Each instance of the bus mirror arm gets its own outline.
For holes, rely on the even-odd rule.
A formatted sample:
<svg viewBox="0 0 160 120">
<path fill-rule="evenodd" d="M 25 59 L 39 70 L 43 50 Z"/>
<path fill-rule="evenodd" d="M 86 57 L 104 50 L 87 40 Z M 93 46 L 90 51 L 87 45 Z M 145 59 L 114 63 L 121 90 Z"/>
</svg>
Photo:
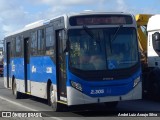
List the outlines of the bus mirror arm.
<svg viewBox="0 0 160 120">
<path fill-rule="evenodd" d="M 66 52 L 68 52 L 69 48 L 69 42 L 67 34 L 67 29 L 64 29 L 64 34 L 65 32 L 64 39 L 63 46 L 63 50 L 64 54 Z"/>
<path fill-rule="evenodd" d="M 69 51 L 69 40 L 66 40 L 64 47 L 64 53 Z"/>
</svg>

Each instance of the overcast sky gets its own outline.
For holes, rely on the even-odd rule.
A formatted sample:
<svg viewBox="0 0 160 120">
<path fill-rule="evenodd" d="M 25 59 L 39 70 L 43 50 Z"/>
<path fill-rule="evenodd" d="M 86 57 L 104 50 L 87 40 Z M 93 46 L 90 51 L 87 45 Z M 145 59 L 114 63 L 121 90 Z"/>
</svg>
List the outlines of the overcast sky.
<svg viewBox="0 0 160 120">
<path fill-rule="evenodd" d="M 21 28 L 25 25 L 38 20 L 50 18 L 55 17 L 55 16 L 70 12 L 80 12 L 84 10 L 102 11 L 106 11 L 112 12 L 110 11 L 129 12 L 134 14 L 143 13 L 147 13 L 156 14 L 160 13 L 160 0 L 0 0 L 0 40 L 4 39 L 5 34 L 15 31 Z"/>
</svg>

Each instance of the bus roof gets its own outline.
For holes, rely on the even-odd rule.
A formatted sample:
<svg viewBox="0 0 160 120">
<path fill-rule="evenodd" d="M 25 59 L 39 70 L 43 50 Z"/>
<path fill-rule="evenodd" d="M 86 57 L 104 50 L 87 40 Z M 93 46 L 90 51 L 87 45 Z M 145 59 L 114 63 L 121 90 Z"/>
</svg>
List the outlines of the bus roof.
<svg viewBox="0 0 160 120">
<path fill-rule="evenodd" d="M 21 29 L 11 33 L 8 34 L 4 37 L 8 37 L 22 32 L 36 28 L 50 23 L 50 21 L 59 17 L 65 16 L 63 15 L 61 16 L 60 16 L 53 18 L 44 20 L 40 20 L 26 25 L 25 24 L 24 28 Z"/>
<path fill-rule="evenodd" d="M 98 12 L 88 11 L 84 11 L 79 13 L 72 12 L 67 14 L 68 17 L 75 16 L 84 15 L 88 15 L 101 14 L 112 14 L 110 15 L 116 14 L 114 15 L 119 14 L 126 15 L 130 15 L 132 14 L 121 12 Z"/>
<path fill-rule="evenodd" d="M 128 13 L 118 12 L 99 12 L 87 11 L 83 11 L 85 12 L 76 13 L 74 12 L 66 14 L 56 17 L 50 19 L 42 20 L 37 21 L 24 26 L 25 27 L 21 29 L 11 33 L 8 34 L 4 37 L 8 37 L 22 32 L 36 28 L 44 25 L 48 24 L 53 20 L 60 17 L 69 17 L 73 16 L 86 15 L 102 14 L 117 14 L 128 15 L 132 15 Z"/>
</svg>

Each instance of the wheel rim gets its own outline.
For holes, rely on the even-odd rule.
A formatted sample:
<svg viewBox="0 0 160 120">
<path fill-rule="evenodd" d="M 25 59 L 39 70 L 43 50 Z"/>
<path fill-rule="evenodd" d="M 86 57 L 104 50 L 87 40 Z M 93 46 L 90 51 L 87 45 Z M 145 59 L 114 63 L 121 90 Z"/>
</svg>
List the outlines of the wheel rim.
<svg viewBox="0 0 160 120">
<path fill-rule="evenodd" d="M 16 83 L 14 81 L 14 95 L 18 94 L 17 93 L 16 88 Z"/>
<path fill-rule="evenodd" d="M 53 86 L 51 84 L 50 91 L 50 101 L 53 108 L 56 108 L 56 100 L 55 91 L 53 90 Z"/>
</svg>

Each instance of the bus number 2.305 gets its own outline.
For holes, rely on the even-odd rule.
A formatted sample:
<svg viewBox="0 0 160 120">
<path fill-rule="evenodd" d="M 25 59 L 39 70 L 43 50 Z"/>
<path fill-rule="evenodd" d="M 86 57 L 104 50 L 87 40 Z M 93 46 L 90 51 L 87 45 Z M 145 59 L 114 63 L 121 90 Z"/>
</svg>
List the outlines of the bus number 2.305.
<svg viewBox="0 0 160 120">
<path fill-rule="evenodd" d="M 90 94 L 103 94 L 104 93 L 104 89 L 99 89 L 101 90 L 91 90 Z"/>
</svg>

